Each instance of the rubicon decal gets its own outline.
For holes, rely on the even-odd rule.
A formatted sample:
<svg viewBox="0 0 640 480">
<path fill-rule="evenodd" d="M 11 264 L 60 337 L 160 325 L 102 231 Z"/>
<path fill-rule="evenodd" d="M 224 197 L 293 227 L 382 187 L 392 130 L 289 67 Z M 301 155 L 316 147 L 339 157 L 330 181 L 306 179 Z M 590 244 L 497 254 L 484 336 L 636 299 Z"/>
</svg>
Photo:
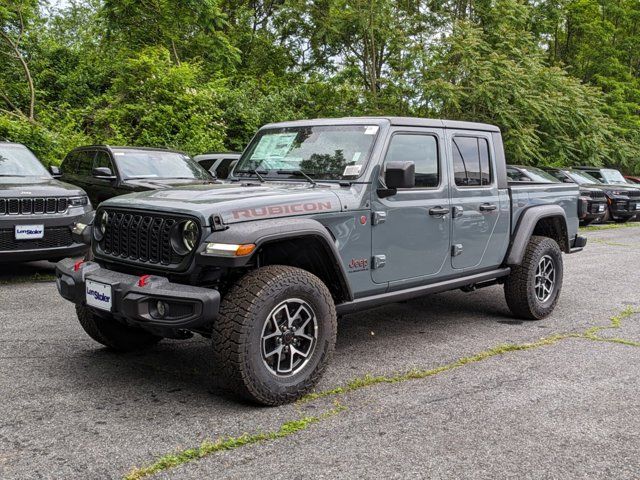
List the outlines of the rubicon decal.
<svg viewBox="0 0 640 480">
<path fill-rule="evenodd" d="M 333 208 L 331 200 L 324 202 L 308 202 L 252 208 L 241 209 L 233 211 L 232 214 L 234 219 L 253 218 L 274 217 L 294 214 L 315 213 L 313 212 L 329 211 Z"/>
</svg>

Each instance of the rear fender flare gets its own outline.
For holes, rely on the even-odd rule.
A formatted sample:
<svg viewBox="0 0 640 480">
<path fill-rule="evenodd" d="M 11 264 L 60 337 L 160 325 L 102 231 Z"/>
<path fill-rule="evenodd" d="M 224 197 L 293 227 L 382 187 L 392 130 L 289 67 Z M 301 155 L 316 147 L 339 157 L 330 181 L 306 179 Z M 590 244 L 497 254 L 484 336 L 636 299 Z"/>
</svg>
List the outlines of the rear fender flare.
<svg viewBox="0 0 640 480">
<path fill-rule="evenodd" d="M 568 232 L 567 225 L 566 214 L 563 208 L 558 205 L 540 205 L 530 207 L 523 212 L 517 224 L 509 250 L 507 255 L 506 264 L 510 266 L 520 265 L 523 260 L 525 251 L 530 239 L 534 232 L 536 226 L 541 219 L 548 218 L 559 218 L 564 225 L 564 233 Z M 568 236 L 564 239 L 564 244 L 559 247 L 566 252 L 567 248 L 566 246 L 570 245 Z"/>
</svg>

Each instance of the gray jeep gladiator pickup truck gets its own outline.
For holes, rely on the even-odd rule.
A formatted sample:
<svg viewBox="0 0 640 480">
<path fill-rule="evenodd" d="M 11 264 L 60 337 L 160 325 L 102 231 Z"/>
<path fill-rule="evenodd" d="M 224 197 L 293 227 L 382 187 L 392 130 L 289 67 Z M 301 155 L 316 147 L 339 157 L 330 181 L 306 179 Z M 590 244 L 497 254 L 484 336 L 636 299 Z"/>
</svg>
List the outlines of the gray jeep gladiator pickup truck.
<svg viewBox="0 0 640 480">
<path fill-rule="evenodd" d="M 327 365 L 336 341 L 337 316 L 432 293 L 455 289 L 468 290 L 503 283 L 507 304 L 516 317 L 534 320 L 549 316 L 558 301 L 563 278 L 563 254 L 581 250 L 587 241 L 578 235 L 577 185 L 567 184 L 508 185 L 500 130 L 492 125 L 412 118 L 348 118 L 298 121 L 268 125 L 260 129 L 233 170 L 228 183 L 184 187 L 126 195 L 103 202 L 81 236 L 92 245 L 95 261 L 62 260 L 57 266 L 57 286 L 62 296 L 75 303 L 80 323 L 93 339 L 116 350 L 131 350 L 151 346 L 163 338 L 187 338 L 195 332 L 210 338 L 214 365 L 227 387 L 242 397 L 270 406 L 295 400 L 313 388 Z"/>
</svg>

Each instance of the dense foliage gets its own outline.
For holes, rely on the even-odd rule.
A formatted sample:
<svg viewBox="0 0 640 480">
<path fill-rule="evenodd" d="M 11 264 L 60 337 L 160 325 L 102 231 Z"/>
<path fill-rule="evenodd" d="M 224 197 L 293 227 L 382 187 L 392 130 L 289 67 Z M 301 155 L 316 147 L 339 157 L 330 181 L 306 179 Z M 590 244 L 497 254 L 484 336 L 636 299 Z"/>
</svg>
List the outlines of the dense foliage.
<svg viewBox="0 0 640 480">
<path fill-rule="evenodd" d="M 640 173 L 640 3 L 636 0 L 189 0 L 66 0 L 0 0 L 0 136 L 28 144 L 44 161 L 57 163 L 72 146 L 97 142 L 175 147 L 193 154 L 209 150 L 242 149 L 258 126 L 272 121 L 323 116 L 370 115 L 415 115 L 490 122 L 502 127 L 509 160 L 514 163 L 568 165 L 595 164 L 618 166 L 626 171 Z"/>
</svg>

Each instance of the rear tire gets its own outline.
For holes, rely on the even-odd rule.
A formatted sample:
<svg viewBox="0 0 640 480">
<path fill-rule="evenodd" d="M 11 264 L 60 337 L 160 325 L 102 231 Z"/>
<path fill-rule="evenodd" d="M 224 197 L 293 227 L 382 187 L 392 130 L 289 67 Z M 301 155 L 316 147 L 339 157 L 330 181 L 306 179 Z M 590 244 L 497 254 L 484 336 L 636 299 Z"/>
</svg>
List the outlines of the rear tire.
<svg viewBox="0 0 640 480">
<path fill-rule="evenodd" d="M 122 352 L 141 350 L 152 346 L 158 343 L 163 337 L 154 335 L 141 329 L 127 326 L 111 318 L 99 316 L 86 306 L 82 305 L 76 305 L 76 310 L 79 321 L 86 333 L 95 341 L 111 349 Z"/>
<path fill-rule="evenodd" d="M 562 286 L 563 274 L 563 264 L 562 253 L 557 243 L 553 239 L 546 237 L 532 236 L 526 249 L 522 264 L 513 268 L 504 285 L 505 297 L 508 305 L 514 316 L 527 320 L 540 320 L 551 314 L 556 306 Z"/>
<path fill-rule="evenodd" d="M 334 302 L 325 284 L 316 276 L 302 269 L 278 265 L 263 267 L 248 273 L 233 286 L 223 299 L 219 316 L 214 323 L 212 334 L 212 345 L 214 366 L 224 386 L 240 397 L 260 404 L 273 406 L 295 401 L 310 391 L 316 384 L 324 372 L 335 346 L 337 326 Z"/>
</svg>

